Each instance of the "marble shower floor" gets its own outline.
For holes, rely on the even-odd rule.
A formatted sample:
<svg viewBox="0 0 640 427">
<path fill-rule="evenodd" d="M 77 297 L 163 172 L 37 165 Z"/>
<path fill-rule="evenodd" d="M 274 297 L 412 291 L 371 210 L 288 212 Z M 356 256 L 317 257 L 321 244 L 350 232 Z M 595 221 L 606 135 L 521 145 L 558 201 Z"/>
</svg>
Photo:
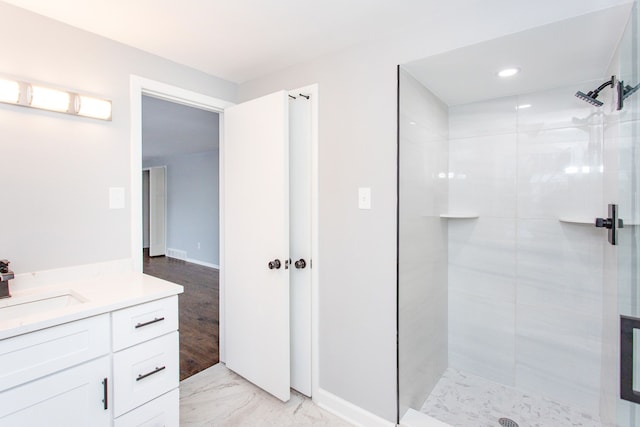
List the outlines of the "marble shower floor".
<svg viewBox="0 0 640 427">
<path fill-rule="evenodd" d="M 520 427 L 602 427 L 598 417 L 583 410 L 574 408 L 537 395 L 527 394 L 517 389 L 487 380 L 477 376 L 463 373 L 450 368 L 445 372 L 420 411 L 432 417 L 456 427 L 500 427 L 499 418 L 506 417 L 516 421 Z"/>
<path fill-rule="evenodd" d="M 180 426 L 217 427 L 295 427 L 315 426 L 322 427 L 353 427 L 348 423 L 318 407 L 308 398 L 292 390 L 291 399 L 284 403 L 250 383 L 228 369 L 221 362 L 182 381 L 180 385 Z"/>
</svg>

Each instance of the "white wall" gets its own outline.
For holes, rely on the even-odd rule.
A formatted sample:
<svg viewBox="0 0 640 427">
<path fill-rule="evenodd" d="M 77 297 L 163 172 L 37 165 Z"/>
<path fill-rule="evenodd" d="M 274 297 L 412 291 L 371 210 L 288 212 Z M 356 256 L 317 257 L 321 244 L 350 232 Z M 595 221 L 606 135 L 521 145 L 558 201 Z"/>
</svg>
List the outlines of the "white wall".
<svg viewBox="0 0 640 427">
<path fill-rule="evenodd" d="M 239 88 L 239 99 L 246 100 L 285 88 L 301 87 L 313 83 L 319 83 L 319 210 L 320 243 L 318 265 L 320 269 L 320 387 L 387 420 L 396 420 L 396 250 L 396 66 L 423 57 L 599 9 L 602 3 L 573 0 L 559 3 L 550 1 L 530 3 L 525 8 L 521 2 L 500 3 L 500 13 L 487 14 L 486 10 L 492 7 L 485 2 L 464 2 L 455 21 L 442 20 L 439 15 L 425 16 L 421 26 L 388 36 L 382 40 L 361 45 L 242 84 Z M 357 189 L 360 185 L 372 187 L 372 211 L 357 210 Z"/>
<path fill-rule="evenodd" d="M 70 27 L 0 2 L 0 38 L 4 40 L 0 73 L 23 79 L 108 98 L 113 101 L 113 122 L 106 122 L 0 104 L 0 122 L 2 126 L 2 150 L 3 166 L 0 170 L 3 186 L 4 209 L 1 217 L 4 225 L 0 245 L 0 254 L 12 261 L 13 271 L 20 273 L 131 257 L 130 207 L 120 210 L 108 210 L 108 187 L 124 187 L 129 198 L 130 168 L 129 81 L 131 73 L 234 102 L 236 95 L 236 85 L 146 53 Z"/>
<path fill-rule="evenodd" d="M 148 159 L 143 162 L 143 167 L 162 166 L 167 165 L 167 248 L 186 251 L 188 260 L 219 266 L 219 158 L 218 149 L 206 152 Z"/>
<path fill-rule="evenodd" d="M 448 181 L 445 177 L 448 170 L 448 106 L 405 71 L 400 70 L 400 97 L 399 198 L 399 243 L 398 308 L 400 419 L 409 407 L 419 410 L 448 365 L 448 338 L 447 220 L 439 217 L 448 211 Z"/>
</svg>

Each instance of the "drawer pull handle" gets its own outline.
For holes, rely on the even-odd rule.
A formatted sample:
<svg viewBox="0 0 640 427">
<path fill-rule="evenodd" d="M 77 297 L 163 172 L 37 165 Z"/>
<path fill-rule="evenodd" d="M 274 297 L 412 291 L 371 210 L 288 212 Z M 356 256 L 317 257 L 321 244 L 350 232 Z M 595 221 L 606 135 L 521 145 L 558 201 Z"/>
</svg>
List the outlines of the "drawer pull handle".
<svg viewBox="0 0 640 427">
<path fill-rule="evenodd" d="M 102 403 L 103 401 L 103 406 L 104 410 L 107 410 L 108 408 L 108 378 L 107 380 L 106 376 L 102 382 L 103 388 L 103 398 Z"/>
<path fill-rule="evenodd" d="M 139 381 L 145 378 L 155 374 L 167 368 L 165 367 L 167 366 L 163 366 L 161 367 L 157 367 L 152 371 L 145 374 L 139 374 L 137 378 L 136 377 L 136 381 Z"/>
<path fill-rule="evenodd" d="M 150 325 L 155 323 L 160 322 L 165 320 L 165 317 L 159 317 L 161 318 L 156 318 L 153 320 L 147 322 L 141 323 L 136 324 L 135 329 Z"/>
</svg>

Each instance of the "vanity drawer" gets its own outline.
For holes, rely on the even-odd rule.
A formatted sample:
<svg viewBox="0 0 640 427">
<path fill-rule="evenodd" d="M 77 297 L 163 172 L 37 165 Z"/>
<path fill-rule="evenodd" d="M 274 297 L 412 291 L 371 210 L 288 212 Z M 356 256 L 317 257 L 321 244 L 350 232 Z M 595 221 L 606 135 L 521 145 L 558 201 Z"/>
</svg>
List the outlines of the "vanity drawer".
<svg viewBox="0 0 640 427">
<path fill-rule="evenodd" d="M 170 332 L 178 330 L 178 296 L 173 296 L 117 311 L 112 314 L 113 342 L 113 350 L 117 351 L 131 346 L 160 336 Z"/>
<path fill-rule="evenodd" d="M 179 427 L 179 390 L 177 388 L 165 394 L 129 412 L 116 419 L 114 423 L 114 427 Z"/>
<path fill-rule="evenodd" d="M 109 353 L 110 349 L 109 337 L 110 333 L 109 314 L 97 316 L 17 336 L 0 341 L 0 391 L 13 387 L 87 361 Z"/>
<path fill-rule="evenodd" d="M 113 362 L 114 400 L 114 416 L 117 417 L 179 386 L 179 344 L 178 331 L 169 334 L 126 349 L 114 354 Z"/>
</svg>

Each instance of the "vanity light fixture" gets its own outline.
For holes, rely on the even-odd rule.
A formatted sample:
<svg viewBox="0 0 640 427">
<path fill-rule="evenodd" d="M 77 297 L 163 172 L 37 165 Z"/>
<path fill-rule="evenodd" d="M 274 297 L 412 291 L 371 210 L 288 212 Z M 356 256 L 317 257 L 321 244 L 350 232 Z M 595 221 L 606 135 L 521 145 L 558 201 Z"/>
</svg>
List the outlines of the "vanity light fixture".
<svg viewBox="0 0 640 427">
<path fill-rule="evenodd" d="M 19 102 L 20 96 L 20 84 L 16 81 L 5 79 L 0 78 L 0 102 L 15 104 Z"/>
<path fill-rule="evenodd" d="M 79 94 L 74 92 L 51 88 L 40 84 L 32 84 L 27 82 L 9 79 L 0 77 L 0 103 L 4 103 L 34 108 L 109 121 L 112 119 L 112 106 L 111 101 Z"/>
<path fill-rule="evenodd" d="M 67 92 L 34 85 L 29 85 L 28 94 L 28 102 L 31 107 L 53 111 L 62 112 L 70 112 L 71 104 L 70 106 L 71 95 Z"/>
<path fill-rule="evenodd" d="M 521 69 L 517 68 L 507 68 L 502 70 L 501 70 L 496 74 L 500 77 L 504 78 L 513 76 L 519 73 Z"/>
<path fill-rule="evenodd" d="M 81 116 L 105 120 L 111 120 L 111 102 L 107 100 L 81 95 L 76 95 L 76 108 L 77 114 Z"/>
</svg>

